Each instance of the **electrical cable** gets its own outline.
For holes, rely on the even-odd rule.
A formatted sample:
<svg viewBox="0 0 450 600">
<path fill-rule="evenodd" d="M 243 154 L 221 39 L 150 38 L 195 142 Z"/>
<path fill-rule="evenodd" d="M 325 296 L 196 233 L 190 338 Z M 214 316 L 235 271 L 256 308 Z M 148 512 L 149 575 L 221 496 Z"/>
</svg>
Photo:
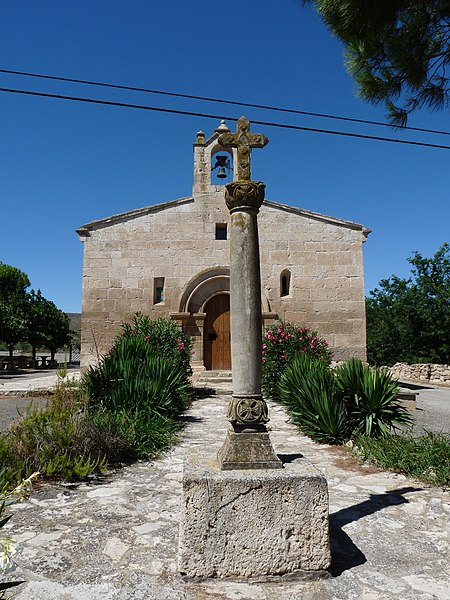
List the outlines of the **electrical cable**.
<svg viewBox="0 0 450 600">
<path fill-rule="evenodd" d="M 11 74 L 22 76 L 51 80 L 82 84 L 87 85 L 148 93 L 160 95 L 205 101 L 273 111 L 337 120 L 393 128 L 389 123 L 327 114 L 273 106 L 235 101 L 195 95 L 150 89 L 146 88 L 101 82 L 57 76 L 34 73 L 5 69 L 0 69 L 0 73 Z M 450 132 L 410 126 L 403 126 L 398 129 L 423 132 L 442 135 L 450 135 Z"/>
<path fill-rule="evenodd" d="M 111 106 L 137 109 L 160 112 L 206 118 L 218 120 L 223 119 L 231 121 L 236 121 L 237 117 L 218 115 L 181 110 L 111 101 L 64 95 L 0 87 L 0 92 L 19 94 L 74 101 Z M 450 146 L 429 143 L 376 136 L 346 132 L 314 128 L 296 125 L 285 124 L 262 121 L 252 119 L 252 124 L 270 127 L 312 132 L 356 138 L 373 140 L 432 148 L 450 150 Z"/>
</svg>

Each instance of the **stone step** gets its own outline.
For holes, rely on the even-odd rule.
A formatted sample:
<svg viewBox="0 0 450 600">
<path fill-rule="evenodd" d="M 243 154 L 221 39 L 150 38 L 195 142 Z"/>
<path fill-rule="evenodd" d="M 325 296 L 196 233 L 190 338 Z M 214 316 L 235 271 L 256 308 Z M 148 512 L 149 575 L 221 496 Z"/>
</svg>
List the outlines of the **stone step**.
<svg viewBox="0 0 450 600">
<path fill-rule="evenodd" d="M 221 384 L 229 384 L 232 382 L 232 378 L 216 377 L 200 377 L 197 381 L 197 383 L 216 384 L 214 383 Z"/>
<path fill-rule="evenodd" d="M 197 376 L 194 380 L 194 386 L 199 391 L 206 390 L 212 394 L 223 395 L 232 395 L 232 375 L 231 371 L 213 370 L 215 371 L 204 371 L 197 375 Z"/>
<path fill-rule="evenodd" d="M 200 379 L 208 379 L 208 380 L 213 377 L 214 378 L 222 378 L 231 379 L 232 375 L 232 372 L 227 370 L 212 370 L 210 371 L 203 371 L 199 376 Z"/>
</svg>

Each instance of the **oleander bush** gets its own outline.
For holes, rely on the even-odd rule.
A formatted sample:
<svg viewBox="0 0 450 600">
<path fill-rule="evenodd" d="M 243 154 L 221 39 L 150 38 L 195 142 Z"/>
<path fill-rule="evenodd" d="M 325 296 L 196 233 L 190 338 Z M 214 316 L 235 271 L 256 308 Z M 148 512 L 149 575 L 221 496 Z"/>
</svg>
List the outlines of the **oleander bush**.
<svg viewBox="0 0 450 600">
<path fill-rule="evenodd" d="M 141 313 L 136 313 L 133 317 L 131 323 L 125 323 L 122 327 L 122 333 L 116 341 L 112 348 L 112 351 L 120 338 L 143 338 L 147 344 L 149 350 L 153 355 L 171 359 L 177 363 L 185 374 L 189 375 L 191 372 L 190 362 L 192 351 L 192 338 L 180 330 L 177 324 L 172 319 L 163 317 L 153 319 Z"/>
<path fill-rule="evenodd" d="M 262 355 L 262 389 L 265 396 L 275 400 L 279 399 L 278 385 L 282 375 L 290 363 L 298 356 L 304 354 L 317 359 L 325 364 L 330 365 L 333 354 L 328 347 L 328 343 L 314 331 L 308 328 L 286 322 L 280 321 L 267 327 L 263 336 Z"/>
</svg>

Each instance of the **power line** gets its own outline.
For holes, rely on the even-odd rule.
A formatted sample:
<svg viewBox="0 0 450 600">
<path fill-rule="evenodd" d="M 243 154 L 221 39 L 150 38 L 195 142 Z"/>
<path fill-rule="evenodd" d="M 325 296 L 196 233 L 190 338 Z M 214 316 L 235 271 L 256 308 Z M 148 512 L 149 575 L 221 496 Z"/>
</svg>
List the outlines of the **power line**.
<svg viewBox="0 0 450 600">
<path fill-rule="evenodd" d="M 212 102 L 273 111 L 308 116 L 372 125 L 386 127 L 392 127 L 390 124 L 383 122 L 354 118 L 300 110 L 273 106 L 249 103 L 238 101 L 221 99 L 209 97 L 151 89 L 146 88 L 101 82 L 57 76 L 4 69 L 0 69 L 0 73 L 12 74 L 21 76 L 75 83 L 94 86 L 149 93 L 159 95 Z M 400 129 L 443 135 L 450 135 L 450 132 L 410 126 L 404 126 Z"/>
<path fill-rule="evenodd" d="M 237 117 L 218 115 L 181 110 L 150 106 L 87 98 L 16 89 L 6 88 L 0 87 L 0 92 L 20 94 L 50 98 L 104 105 L 160 112 L 199 117 L 213 119 L 217 120 L 224 119 L 231 121 L 236 121 Z M 450 146 L 427 143 L 409 140 L 405 140 L 338 131 L 314 128 L 256 120 L 252 120 L 253 124 L 271 127 L 319 133 L 349 137 L 354 138 L 366 139 L 410 145 L 450 150 Z"/>
</svg>

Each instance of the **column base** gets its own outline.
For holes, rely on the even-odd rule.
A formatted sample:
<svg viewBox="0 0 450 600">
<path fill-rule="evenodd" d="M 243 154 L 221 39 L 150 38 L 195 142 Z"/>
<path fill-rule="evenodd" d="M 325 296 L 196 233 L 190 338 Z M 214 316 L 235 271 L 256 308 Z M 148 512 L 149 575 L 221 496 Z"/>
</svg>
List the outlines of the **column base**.
<svg viewBox="0 0 450 600">
<path fill-rule="evenodd" d="M 249 431 L 236 432 L 231 427 L 227 432 L 225 441 L 217 456 L 218 463 L 221 470 L 238 470 L 261 469 L 279 469 L 283 468 L 282 462 L 275 453 L 267 431 Z"/>
</svg>

